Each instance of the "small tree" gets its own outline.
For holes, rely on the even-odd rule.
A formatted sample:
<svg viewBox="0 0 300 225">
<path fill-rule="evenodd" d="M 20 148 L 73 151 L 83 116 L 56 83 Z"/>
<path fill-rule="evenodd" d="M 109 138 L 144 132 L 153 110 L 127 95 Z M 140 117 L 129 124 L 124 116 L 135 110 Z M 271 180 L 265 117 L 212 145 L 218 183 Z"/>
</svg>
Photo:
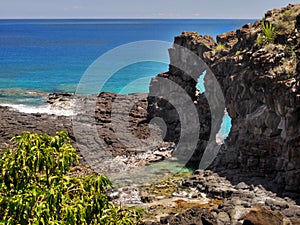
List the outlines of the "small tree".
<svg viewBox="0 0 300 225">
<path fill-rule="evenodd" d="M 72 162 L 78 162 L 78 157 L 77 152 L 72 146 L 66 131 L 63 131 L 52 137 L 46 134 L 34 134 L 26 132 L 21 136 L 17 136 L 11 139 L 16 143 L 16 148 L 4 151 L 0 159 L 0 167 L 1 171 L 0 180 L 0 224 L 90 224 L 135 224 L 141 219 L 141 210 L 117 207 L 107 200 L 106 190 L 111 187 L 111 183 L 108 178 L 103 175 L 98 176 L 92 175 L 85 177 L 71 177 L 67 176 Z"/>
</svg>

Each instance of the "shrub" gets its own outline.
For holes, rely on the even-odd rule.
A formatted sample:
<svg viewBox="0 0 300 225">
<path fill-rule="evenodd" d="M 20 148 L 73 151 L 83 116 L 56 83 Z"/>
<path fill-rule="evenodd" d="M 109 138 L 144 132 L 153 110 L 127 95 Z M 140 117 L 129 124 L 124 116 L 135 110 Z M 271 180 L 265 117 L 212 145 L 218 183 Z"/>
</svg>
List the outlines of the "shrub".
<svg viewBox="0 0 300 225">
<path fill-rule="evenodd" d="M 0 178 L 0 224 L 99 224 L 134 224 L 140 220 L 141 216 L 141 211 L 137 209 L 131 209 L 118 207 L 109 202 L 105 191 L 112 185 L 108 178 L 103 175 L 98 176 L 92 175 L 85 177 L 70 177 L 66 174 L 69 172 L 71 163 L 78 161 L 78 156 L 76 151 L 72 146 L 66 131 L 63 131 L 52 137 L 46 134 L 34 134 L 26 132 L 21 136 L 17 136 L 12 139 L 16 144 L 16 148 L 4 151 L 0 159 L 0 167 L 1 171 Z"/>
<path fill-rule="evenodd" d="M 216 52 L 220 52 L 227 49 L 225 45 L 221 43 L 218 43 L 216 47 L 215 48 Z"/>
<path fill-rule="evenodd" d="M 257 43 L 259 46 L 263 46 L 267 44 L 273 44 L 276 38 L 278 33 L 275 27 L 270 22 L 266 21 L 263 20 L 261 23 L 261 29 L 262 33 L 258 35 L 257 39 Z"/>
</svg>

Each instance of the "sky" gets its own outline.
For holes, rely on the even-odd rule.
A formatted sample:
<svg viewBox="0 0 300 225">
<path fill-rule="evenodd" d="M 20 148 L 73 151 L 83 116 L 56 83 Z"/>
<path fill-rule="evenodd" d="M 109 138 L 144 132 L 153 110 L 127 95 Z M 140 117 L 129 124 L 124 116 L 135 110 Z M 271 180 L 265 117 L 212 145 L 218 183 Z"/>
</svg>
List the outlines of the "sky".
<svg viewBox="0 0 300 225">
<path fill-rule="evenodd" d="M 0 0 L 0 18 L 236 18 L 257 19 L 262 18 L 264 14 L 268 9 L 279 8 L 287 5 L 290 3 L 294 4 L 299 2 L 299 0 L 291 0 L 289 1 L 281 0 L 207 0 Z"/>
</svg>

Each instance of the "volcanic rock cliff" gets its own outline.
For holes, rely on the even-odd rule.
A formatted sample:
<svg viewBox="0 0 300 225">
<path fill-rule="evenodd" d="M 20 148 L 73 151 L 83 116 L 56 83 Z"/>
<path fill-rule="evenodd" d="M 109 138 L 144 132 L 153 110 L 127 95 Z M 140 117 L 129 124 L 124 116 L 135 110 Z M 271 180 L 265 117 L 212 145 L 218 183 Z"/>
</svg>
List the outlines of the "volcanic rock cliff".
<svg viewBox="0 0 300 225">
<path fill-rule="evenodd" d="M 217 79 L 224 95 L 226 108 L 232 120 L 232 127 L 229 135 L 222 146 L 218 156 L 211 166 L 214 170 L 222 172 L 237 181 L 241 178 L 252 177 L 271 180 L 279 193 L 289 196 L 299 197 L 300 189 L 300 72 L 299 56 L 300 52 L 300 4 L 288 6 L 282 9 L 268 11 L 262 20 L 253 24 L 247 24 L 235 31 L 218 35 L 216 43 L 210 36 L 202 36 L 192 32 L 184 32 L 179 36 L 175 38 L 174 46 L 170 50 L 170 68 L 167 73 L 161 74 L 152 80 L 150 90 L 150 97 L 160 86 L 159 78 L 169 79 L 181 86 L 185 90 L 195 103 L 198 109 L 201 129 L 199 136 L 199 140 L 196 152 L 192 158 L 193 163 L 203 152 L 204 146 L 209 137 L 209 133 L 219 127 L 220 121 L 216 122 L 216 127 L 212 129 L 210 121 L 211 113 L 214 109 L 209 107 L 205 98 L 206 93 L 198 95 L 195 87 L 197 78 L 191 73 L 191 78 L 182 70 L 171 65 L 175 63 L 191 64 L 190 59 L 184 56 L 178 57 L 180 49 L 175 46 L 181 46 L 191 51 L 201 58 L 209 67 Z M 180 131 L 180 118 L 174 114 L 174 107 L 161 99 L 170 97 L 162 95 L 148 98 L 148 107 L 149 119 L 159 116 L 167 119 L 167 132 L 166 139 L 175 141 L 179 141 Z M 206 90 L 212 88 L 206 78 L 205 83 Z M 171 93 L 170 87 L 163 87 L 165 93 Z"/>
</svg>

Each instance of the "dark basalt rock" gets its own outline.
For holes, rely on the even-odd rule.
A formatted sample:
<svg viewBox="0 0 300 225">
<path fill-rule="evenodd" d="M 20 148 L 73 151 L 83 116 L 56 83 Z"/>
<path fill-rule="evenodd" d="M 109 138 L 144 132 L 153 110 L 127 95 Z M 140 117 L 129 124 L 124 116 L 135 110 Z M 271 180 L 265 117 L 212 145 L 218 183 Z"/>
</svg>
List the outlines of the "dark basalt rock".
<svg viewBox="0 0 300 225">
<path fill-rule="evenodd" d="M 165 224 L 174 225 L 189 225 L 193 224 L 198 225 L 217 225 L 219 224 L 212 214 L 207 210 L 199 208 L 193 208 L 188 210 L 184 213 L 176 215 L 171 215 L 160 219 L 160 222 L 142 222 L 141 225 L 161 225 Z"/>
<path fill-rule="evenodd" d="M 299 51 L 300 47 L 299 18 L 299 5 L 290 5 L 283 9 L 267 11 L 264 19 L 273 24 L 277 29 L 281 29 L 278 37 L 273 44 L 262 46 L 257 45 L 257 36 L 261 33 L 260 22 L 250 25 L 246 25 L 236 31 L 223 34 L 217 36 L 217 42 L 222 44 L 226 47 L 226 51 L 216 51 L 213 38 L 203 37 L 193 32 L 183 32 L 181 36 L 176 37 L 174 43 L 190 50 L 203 59 L 213 72 L 220 84 L 225 98 L 227 111 L 232 119 L 232 126 L 231 131 L 219 155 L 211 167 L 222 174 L 226 174 L 236 182 L 242 181 L 249 182 L 249 177 L 261 177 L 261 181 L 268 187 L 282 195 L 300 199 L 300 155 L 299 151 L 300 141 L 300 100 Z M 158 104 L 164 99 L 168 99 L 167 94 L 159 97 L 148 99 L 148 120 L 159 115 L 163 118 L 168 117 L 167 124 L 168 128 L 167 139 L 175 141 L 179 139 L 180 131 L 180 124 L 179 117 L 173 116 L 173 108 L 169 109 L 163 104 Z M 185 89 L 192 99 L 196 99 L 195 80 L 186 78 L 186 73 L 170 65 L 170 70 L 162 76 L 173 81 Z M 200 114 L 200 123 L 206 127 L 199 137 L 199 143 L 208 140 L 211 124 L 206 122 L 211 118 L 210 111 L 206 110 L 205 115 Z M 174 47 L 170 49 L 170 64 L 180 61 L 189 65 L 190 61 L 176 53 L 178 48 Z M 151 81 L 150 92 L 161 84 L 156 79 L 163 75 L 159 75 Z M 198 106 L 208 107 L 206 102 L 198 99 Z M 165 87 L 165 93 L 173 93 L 169 87 Z M 201 159 L 201 151 L 199 146 L 197 157 Z M 279 28 L 282 22 L 288 25 L 283 28 Z M 263 182 L 264 178 L 269 182 Z"/>
<path fill-rule="evenodd" d="M 190 160 L 188 160 L 188 166 L 194 168 L 198 168 L 199 161 L 207 144 L 211 130 L 211 117 L 208 102 L 204 94 L 196 92 L 197 79 L 205 69 L 205 67 L 201 68 L 197 66 L 205 63 L 199 61 L 198 55 L 203 56 L 206 52 L 211 51 L 216 45 L 213 39 L 208 36 L 200 36 L 196 33 L 183 32 L 181 36 L 175 37 L 174 46 L 169 49 L 170 61 L 169 71 L 161 74 L 151 80 L 150 91 L 148 99 L 148 121 L 158 116 L 164 120 L 166 127 L 166 133 L 165 140 L 177 143 L 180 141 L 179 150 L 184 153 L 184 149 L 193 149 L 194 145 L 191 140 L 193 130 L 201 130 L 198 137 L 199 141 L 196 145 L 195 151 Z M 186 124 L 182 124 L 181 118 L 191 118 L 184 121 L 188 121 L 188 128 L 181 129 Z M 195 123 L 192 122 L 194 117 L 199 117 L 200 127 Z M 195 114 L 187 109 L 192 106 L 196 109 Z M 184 47 L 192 51 L 183 54 Z M 191 100 L 190 102 L 182 99 L 186 97 Z M 179 92 L 182 96 L 176 96 Z M 176 105 L 172 106 L 172 100 Z M 162 84 L 167 80 L 167 84 Z M 182 156 L 176 156 L 180 158 Z"/>
<path fill-rule="evenodd" d="M 117 104 L 120 109 L 125 108 L 130 102 L 134 102 L 133 106 L 128 113 L 128 115 L 124 115 L 124 119 L 128 120 L 130 125 L 130 132 L 139 139 L 146 139 L 151 134 L 147 124 L 145 123 L 147 116 L 147 94 L 118 95 L 114 93 L 102 93 L 98 96 L 94 96 L 82 97 L 67 93 L 54 93 L 49 95 L 46 101 L 56 109 L 62 109 L 72 107 L 72 104 L 78 105 L 83 102 L 94 101 L 94 106 L 93 110 L 79 111 L 77 116 L 63 116 L 44 114 L 32 114 L 22 113 L 8 107 L 0 107 L 0 113 L 1 117 L 0 124 L 0 148 L 6 148 L 12 145 L 10 138 L 16 135 L 20 135 L 25 131 L 41 133 L 47 133 L 53 136 L 57 131 L 64 130 L 68 130 L 70 138 L 72 139 L 74 146 L 80 150 L 85 148 L 85 145 L 89 147 L 91 152 L 97 150 L 100 146 L 97 141 L 83 138 L 80 137 L 89 137 L 94 138 L 94 134 L 88 134 L 86 127 L 92 124 L 85 124 L 85 121 L 92 121 L 96 126 L 96 130 L 103 147 L 113 155 L 111 156 L 124 155 L 130 156 L 136 153 L 130 148 L 124 145 L 115 134 L 111 121 L 112 105 L 116 98 L 121 99 Z M 154 146 L 162 144 L 158 142 L 149 145 L 147 149 L 139 152 L 152 151 L 159 149 Z M 74 120 L 78 121 L 82 120 L 82 126 L 76 126 L 76 136 L 74 133 L 74 128 L 73 124 Z M 160 129 L 154 129 L 152 135 L 160 137 Z M 92 120 L 87 119 L 92 116 Z M 75 139 L 79 137 L 81 141 Z M 86 166 L 92 166 L 85 163 Z M 81 140 L 84 139 L 85 143 Z"/>
</svg>

